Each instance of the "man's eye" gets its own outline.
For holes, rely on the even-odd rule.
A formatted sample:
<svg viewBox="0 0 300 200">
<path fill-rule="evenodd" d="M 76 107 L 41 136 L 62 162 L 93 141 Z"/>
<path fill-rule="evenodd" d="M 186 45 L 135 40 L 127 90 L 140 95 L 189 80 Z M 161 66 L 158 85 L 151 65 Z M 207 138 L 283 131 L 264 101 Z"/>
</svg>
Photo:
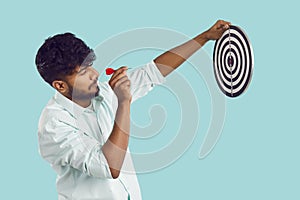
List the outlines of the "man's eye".
<svg viewBox="0 0 300 200">
<path fill-rule="evenodd" d="M 89 67 L 93 65 L 93 62 L 85 62 L 85 64 L 84 62 L 82 66 Z"/>
<path fill-rule="evenodd" d="M 80 75 L 84 75 L 86 73 L 87 69 L 85 67 L 83 70 L 82 68 L 79 72 Z"/>
</svg>

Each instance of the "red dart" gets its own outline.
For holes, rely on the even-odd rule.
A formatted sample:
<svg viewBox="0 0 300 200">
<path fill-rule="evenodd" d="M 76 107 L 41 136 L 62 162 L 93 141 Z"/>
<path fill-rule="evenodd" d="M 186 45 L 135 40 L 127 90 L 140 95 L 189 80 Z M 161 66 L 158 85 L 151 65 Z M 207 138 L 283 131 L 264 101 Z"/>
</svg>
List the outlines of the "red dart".
<svg viewBox="0 0 300 200">
<path fill-rule="evenodd" d="M 105 73 L 106 71 L 106 75 L 110 75 L 114 73 L 115 71 L 117 71 L 112 68 L 106 68 Z M 126 69 L 130 69 L 132 68 L 128 68 Z"/>
<path fill-rule="evenodd" d="M 116 71 L 112 68 L 106 68 L 105 72 L 106 70 L 106 75 L 110 75 L 114 73 Z"/>
</svg>

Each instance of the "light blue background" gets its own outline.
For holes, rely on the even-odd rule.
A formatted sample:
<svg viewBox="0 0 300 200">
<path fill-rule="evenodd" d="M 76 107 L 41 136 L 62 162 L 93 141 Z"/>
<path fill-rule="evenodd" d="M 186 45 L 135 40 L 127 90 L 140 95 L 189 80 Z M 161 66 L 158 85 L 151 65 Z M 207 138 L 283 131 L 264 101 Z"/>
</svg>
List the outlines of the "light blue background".
<svg viewBox="0 0 300 200">
<path fill-rule="evenodd" d="M 0 6 L 1 34 L 0 42 L 1 56 L 1 152 L 1 199 L 40 199 L 47 200 L 57 199 L 55 184 L 55 174 L 50 167 L 38 154 L 37 137 L 37 125 L 40 112 L 53 93 L 52 89 L 41 80 L 35 68 L 34 59 L 37 49 L 48 36 L 58 33 L 69 31 L 73 32 L 93 47 L 112 36 L 134 28 L 157 27 L 172 29 L 185 34 L 191 37 L 207 29 L 219 18 L 225 19 L 244 28 L 251 40 L 255 56 L 255 69 L 253 79 L 247 93 L 236 99 L 227 99 L 227 114 L 221 138 L 212 153 L 202 161 L 197 158 L 209 118 L 202 117 L 204 121 L 204 127 L 200 127 L 199 133 L 191 146 L 181 158 L 170 166 L 156 172 L 138 175 L 144 199 L 207 199 L 211 200 L 226 199 L 299 199 L 300 169 L 299 155 L 300 149 L 299 113 L 300 109 L 299 80 L 300 69 L 299 64 L 299 9 L 295 1 L 232 1 L 157 1 L 84 1 L 28 1 L 2 1 Z M 205 105 L 210 103 L 208 93 L 204 91 L 200 107 L 203 117 L 208 110 Z M 141 147 L 136 139 L 129 145 L 137 150 Z M 213 41 L 204 47 L 212 55 Z M 169 115 L 170 120 L 177 120 L 175 116 Z M 140 59 L 152 59 L 152 55 Z M 149 98 L 156 98 L 152 93 Z"/>
</svg>

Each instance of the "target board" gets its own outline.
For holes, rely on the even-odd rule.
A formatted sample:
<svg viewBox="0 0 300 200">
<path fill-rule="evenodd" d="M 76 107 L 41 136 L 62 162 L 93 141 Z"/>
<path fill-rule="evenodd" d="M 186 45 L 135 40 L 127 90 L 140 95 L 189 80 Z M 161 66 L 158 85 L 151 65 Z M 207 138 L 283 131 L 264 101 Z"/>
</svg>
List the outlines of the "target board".
<svg viewBox="0 0 300 200">
<path fill-rule="evenodd" d="M 236 97 L 242 94 L 248 87 L 251 80 L 252 75 L 253 71 L 254 59 L 252 47 L 250 42 L 247 36 L 244 31 L 240 28 L 236 26 L 231 25 L 229 29 L 225 31 L 221 37 L 215 43 L 213 55 L 214 71 L 215 77 L 219 87 L 224 94 L 229 97 Z"/>
</svg>

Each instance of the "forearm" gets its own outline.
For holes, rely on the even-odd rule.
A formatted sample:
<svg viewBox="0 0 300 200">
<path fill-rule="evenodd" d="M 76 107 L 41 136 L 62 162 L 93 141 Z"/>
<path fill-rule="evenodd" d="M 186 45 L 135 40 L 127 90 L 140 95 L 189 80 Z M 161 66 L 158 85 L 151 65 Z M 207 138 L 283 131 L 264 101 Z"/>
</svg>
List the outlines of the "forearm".
<svg viewBox="0 0 300 200">
<path fill-rule="evenodd" d="M 164 77 L 165 76 L 166 76 L 178 67 L 192 55 L 198 50 L 209 40 L 206 35 L 206 32 L 203 32 L 192 39 L 162 54 L 153 60 L 158 68 Z"/>
<path fill-rule="evenodd" d="M 113 178 L 117 178 L 118 177 L 123 164 L 127 149 L 129 140 L 130 124 L 130 101 L 126 102 L 119 103 L 116 115 L 114 126 L 111 134 L 107 141 L 103 146 L 102 149 L 105 156 L 109 165 L 111 173 Z"/>
<path fill-rule="evenodd" d="M 216 40 L 220 38 L 224 32 L 226 30 L 229 28 L 230 22 L 227 22 L 222 20 L 218 20 L 211 28 L 204 32 L 198 35 L 194 38 L 181 45 L 170 50 L 157 57 L 154 61 L 156 65 L 164 77 L 165 76 L 166 76 L 178 67 L 194 53 L 202 47 L 207 41 L 212 40 Z"/>
</svg>

